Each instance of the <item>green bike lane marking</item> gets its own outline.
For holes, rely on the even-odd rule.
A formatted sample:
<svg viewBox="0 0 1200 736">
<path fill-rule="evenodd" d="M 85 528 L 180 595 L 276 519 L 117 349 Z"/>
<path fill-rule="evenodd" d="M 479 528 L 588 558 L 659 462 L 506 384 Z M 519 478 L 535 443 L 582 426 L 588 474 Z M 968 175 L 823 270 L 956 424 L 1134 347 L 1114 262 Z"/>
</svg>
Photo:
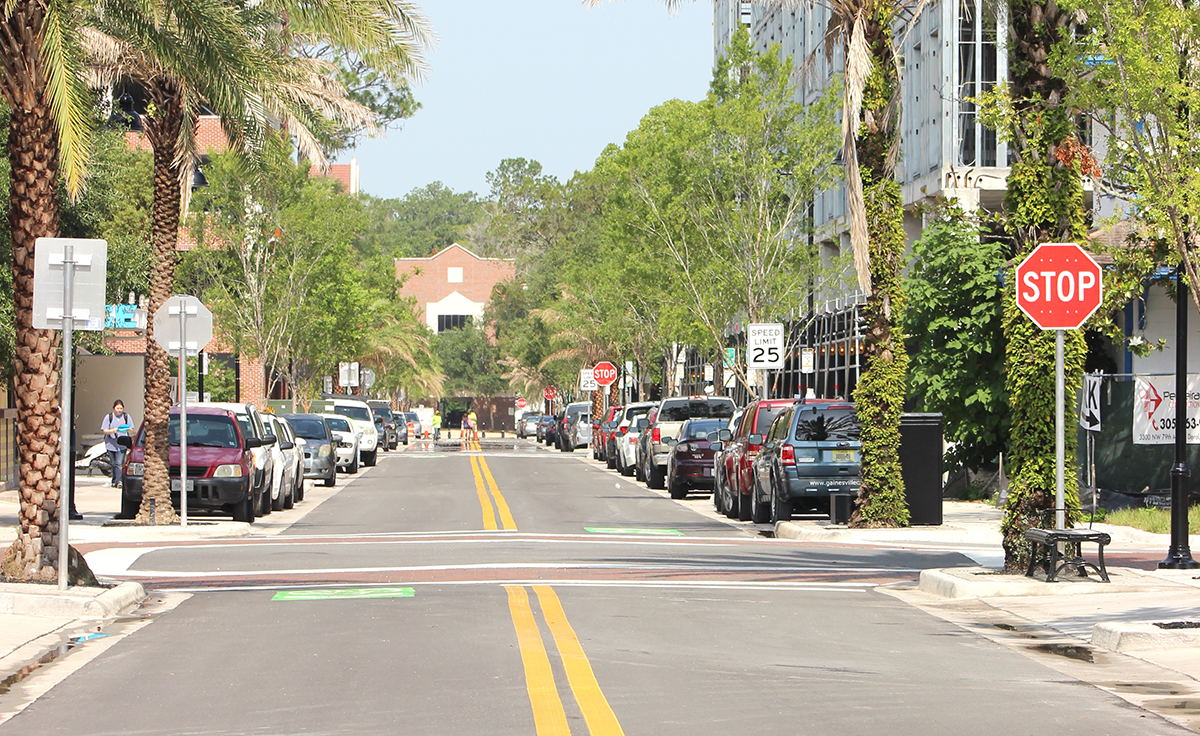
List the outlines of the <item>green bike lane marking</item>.
<svg viewBox="0 0 1200 736">
<path fill-rule="evenodd" d="M 320 589 L 280 591 L 273 596 L 272 601 L 298 601 L 387 598 L 399 598 L 414 597 L 415 593 L 413 587 L 381 587 L 374 588 Z"/>
<path fill-rule="evenodd" d="M 646 528 L 592 527 L 584 527 L 586 532 L 600 534 L 638 535 L 657 536 L 684 536 L 684 532 L 674 529 Z"/>
</svg>

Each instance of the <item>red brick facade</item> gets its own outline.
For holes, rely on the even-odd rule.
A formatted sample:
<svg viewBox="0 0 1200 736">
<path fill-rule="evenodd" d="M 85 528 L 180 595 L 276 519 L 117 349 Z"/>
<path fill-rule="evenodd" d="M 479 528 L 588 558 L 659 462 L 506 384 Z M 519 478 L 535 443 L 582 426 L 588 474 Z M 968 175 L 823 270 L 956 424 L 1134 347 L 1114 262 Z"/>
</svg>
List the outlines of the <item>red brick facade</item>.
<svg viewBox="0 0 1200 736">
<path fill-rule="evenodd" d="M 402 258 L 395 261 L 396 279 L 407 279 L 402 286 L 402 295 L 415 298 L 420 315 L 435 333 L 438 327 L 437 315 L 468 315 L 476 319 L 480 317 L 490 298 L 494 286 L 515 276 L 514 260 L 508 259 L 482 258 L 456 243 L 427 258 Z"/>
</svg>

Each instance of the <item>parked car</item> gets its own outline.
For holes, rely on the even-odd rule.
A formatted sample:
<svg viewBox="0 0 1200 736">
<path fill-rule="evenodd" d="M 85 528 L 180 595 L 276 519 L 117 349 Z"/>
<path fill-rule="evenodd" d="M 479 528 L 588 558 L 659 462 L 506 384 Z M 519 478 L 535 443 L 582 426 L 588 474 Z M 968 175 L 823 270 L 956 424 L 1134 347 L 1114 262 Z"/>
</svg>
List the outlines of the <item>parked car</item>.
<svg viewBox="0 0 1200 736">
<path fill-rule="evenodd" d="M 336 441 L 324 418 L 319 415 L 307 414 L 289 414 L 284 416 L 297 435 L 305 440 L 303 448 L 303 478 L 307 479 L 322 480 L 327 487 L 335 486 L 337 465 L 334 445 Z M 301 492 L 297 500 L 303 500 L 303 484 L 301 483 Z"/>
<path fill-rule="evenodd" d="M 376 465 L 379 436 L 374 423 L 371 409 L 364 401 L 345 398 L 335 398 L 325 401 L 325 412 L 345 416 L 357 432 L 361 433 L 359 440 L 359 453 L 362 464 L 370 467 Z"/>
<path fill-rule="evenodd" d="M 260 447 L 263 439 L 246 434 L 232 411 L 208 406 L 190 406 L 187 417 L 188 481 L 187 497 L 189 509 L 218 509 L 231 514 L 236 521 L 250 522 L 254 520 L 262 493 L 254 454 Z M 143 492 L 145 427 L 144 422 L 131 444 L 123 470 L 121 505 L 121 518 L 135 518 L 140 506 Z M 171 408 L 168 433 L 169 472 L 172 502 L 178 508 L 180 496 L 180 424 L 178 408 Z"/>
<path fill-rule="evenodd" d="M 623 407 L 619 405 L 608 407 L 601 417 L 592 419 L 592 447 L 594 459 L 605 462 L 608 467 L 613 467 L 613 463 L 608 460 L 608 439 L 619 423 Z"/>
<path fill-rule="evenodd" d="M 607 436 L 605 456 L 608 467 L 615 469 L 625 475 L 630 475 L 635 461 L 629 458 L 635 456 L 636 446 L 636 438 L 632 443 L 626 440 L 630 433 L 635 427 L 635 420 L 649 413 L 657 404 L 656 402 L 637 402 L 621 407 L 620 412 L 614 419 L 615 424 Z M 635 455 L 626 455 L 625 450 L 631 450 Z M 625 472 L 625 467 L 629 467 L 629 473 Z"/>
<path fill-rule="evenodd" d="M 755 522 L 791 520 L 793 508 L 800 505 L 827 509 L 832 493 L 857 493 L 861 485 L 861 426 L 853 403 L 824 403 L 819 404 L 795 404 L 777 418 L 763 441 L 763 448 L 753 463 L 752 518 Z"/>
<path fill-rule="evenodd" d="M 360 445 L 361 434 L 350 422 L 345 416 L 336 414 L 322 414 L 336 442 L 334 447 L 337 469 L 350 474 L 357 474 L 359 467 Z"/>
<path fill-rule="evenodd" d="M 212 402 L 194 405 L 196 407 L 213 407 L 232 411 L 244 436 L 255 437 L 261 441 L 253 450 L 256 472 L 255 485 L 258 490 L 257 500 L 258 506 L 257 515 L 262 516 L 270 515 L 272 508 L 271 500 L 274 495 L 274 455 L 270 448 L 277 442 L 276 436 L 270 433 L 260 413 L 255 405 L 247 403 Z"/>
<path fill-rule="evenodd" d="M 562 452 L 571 452 L 577 447 L 574 426 L 577 419 L 582 415 L 589 415 L 591 404 L 590 400 L 583 402 L 575 402 L 567 405 L 562 413 L 558 418 L 554 439 L 554 446 Z"/>
<path fill-rule="evenodd" d="M 557 417 L 552 415 L 543 415 L 539 420 L 537 428 L 537 440 L 548 445 L 553 444 L 553 437 L 555 433 L 557 425 Z"/>
<path fill-rule="evenodd" d="M 714 491 L 713 500 L 718 512 L 748 522 L 752 514 L 750 496 L 753 462 L 762 445 L 761 439 L 769 430 L 774 420 L 796 402 L 792 399 L 770 399 L 766 400 L 755 400 L 746 406 L 739 421 L 729 427 L 730 437 L 723 441 L 723 449 L 717 453 L 714 462 Z M 751 442 L 752 434 L 757 441 Z"/>
<path fill-rule="evenodd" d="M 641 483 L 646 481 L 644 457 L 651 452 L 650 445 L 651 437 L 650 428 L 654 423 L 661 405 L 656 404 L 646 415 L 635 420 L 638 431 L 638 438 L 635 446 L 634 471 L 634 478 Z"/>
<path fill-rule="evenodd" d="M 269 429 L 277 438 L 277 442 L 273 445 L 275 449 L 274 490 L 275 494 L 272 498 L 272 509 L 278 511 L 293 508 L 295 501 L 297 479 L 302 485 L 302 448 L 298 448 L 295 438 L 290 432 L 290 428 L 277 416 L 267 413 L 263 417 Z"/>
<path fill-rule="evenodd" d="M 589 447 L 592 443 L 592 425 L 590 413 L 582 413 L 575 417 L 568 432 L 573 441 L 573 445 L 572 449 L 580 447 Z"/>
<path fill-rule="evenodd" d="M 402 412 L 403 420 L 406 425 L 410 439 L 418 439 L 422 437 L 422 423 L 418 414 L 412 411 Z"/>
<path fill-rule="evenodd" d="M 647 415 L 641 415 L 633 418 L 624 434 L 619 436 L 617 443 L 617 471 L 625 477 L 637 474 L 637 463 L 638 443 L 642 432 L 649 423 Z"/>
<path fill-rule="evenodd" d="M 400 428 L 401 423 L 395 415 L 387 402 L 373 402 L 367 402 L 376 420 L 382 419 L 383 431 L 380 435 L 382 447 L 387 450 L 397 449 L 402 440 L 407 446 L 409 433 L 406 426 L 403 432 Z"/>
<path fill-rule="evenodd" d="M 529 413 L 526 413 L 517 424 L 517 436 L 522 439 L 537 435 L 537 430 L 541 415 Z"/>
<path fill-rule="evenodd" d="M 724 397 L 690 396 L 664 399 L 660 404 L 654 420 L 650 426 L 648 436 L 644 433 L 639 443 L 639 460 L 649 488 L 662 489 L 665 485 L 667 465 L 672 449 L 666 440 L 678 438 L 680 428 L 686 420 L 712 418 L 728 420 L 736 412 L 736 407 L 731 399 Z"/>
<path fill-rule="evenodd" d="M 668 460 L 666 484 L 673 499 L 684 499 L 691 489 L 713 490 L 713 451 L 710 444 L 718 439 L 718 432 L 726 427 L 728 419 L 689 419 L 681 426 L 678 440 L 671 438 L 672 451 Z"/>
</svg>

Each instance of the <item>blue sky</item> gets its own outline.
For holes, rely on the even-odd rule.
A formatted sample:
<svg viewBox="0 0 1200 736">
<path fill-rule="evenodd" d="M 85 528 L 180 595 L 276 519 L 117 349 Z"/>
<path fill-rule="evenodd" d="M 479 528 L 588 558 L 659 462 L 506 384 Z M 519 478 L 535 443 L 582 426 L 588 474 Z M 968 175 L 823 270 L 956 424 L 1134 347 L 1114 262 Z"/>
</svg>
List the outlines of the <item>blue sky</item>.
<svg viewBox="0 0 1200 736">
<path fill-rule="evenodd" d="M 414 90 L 422 108 L 400 127 L 341 156 L 339 162 L 358 158 L 361 190 L 379 197 L 400 197 L 412 189 L 438 180 L 455 190 L 487 194 L 485 175 L 506 157 L 537 159 L 547 172 L 566 180 L 577 170 L 588 170 L 607 143 L 619 143 L 651 107 L 674 98 L 698 101 L 706 93 L 712 66 L 712 4 L 707 0 L 686 1 L 676 15 L 669 15 L 661 0 L 618 0 L 587 9 L 580 0 L 426 0 L 419 2 L 440 40 L 428 57 L 428 78 Z"/>
</svg>

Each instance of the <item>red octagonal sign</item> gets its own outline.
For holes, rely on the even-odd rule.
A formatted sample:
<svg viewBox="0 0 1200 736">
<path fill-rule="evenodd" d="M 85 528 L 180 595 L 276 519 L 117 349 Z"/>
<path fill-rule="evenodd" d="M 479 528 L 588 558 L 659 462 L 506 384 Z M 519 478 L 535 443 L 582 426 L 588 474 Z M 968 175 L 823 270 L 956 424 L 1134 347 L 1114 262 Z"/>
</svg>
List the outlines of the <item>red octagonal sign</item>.
<svg viewBox="0 0 1200 736">
<path fill-rule="evenodd" d="M 593 376 L 596 382 L 601 386 L 609 386 L 617 380 L 618 376 L 618 370 L 610 361 L 601 361 L 594 366 L 593 371 Z"/>
<path fill-rule="evenodd" d="M 551 386 L 544 388 L 543 393 L 544 398 L 548 400 L 552 400 L 556 398 L 558 394 L 556 388 Z"/>
<path fill-rule="evenodd" d="M 1100 267 L 1085 250 L 1074 243 L 1045 243 L 1037 247 L 1016 269 L 1018 306 L 1042 329 L 1071 330 L 1079 328 L 1100 306 L 1103 296 L 1102 272 Z"/>
</svg>

